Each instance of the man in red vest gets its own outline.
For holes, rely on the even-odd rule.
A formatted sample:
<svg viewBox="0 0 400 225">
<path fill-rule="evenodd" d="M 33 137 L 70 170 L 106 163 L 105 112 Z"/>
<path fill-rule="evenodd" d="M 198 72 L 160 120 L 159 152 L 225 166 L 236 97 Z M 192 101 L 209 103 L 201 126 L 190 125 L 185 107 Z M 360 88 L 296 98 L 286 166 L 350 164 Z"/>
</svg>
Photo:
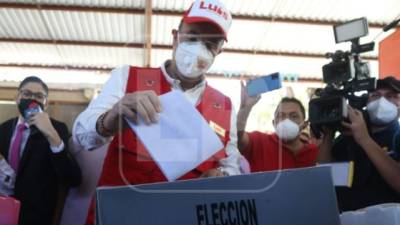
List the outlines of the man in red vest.
<svg viewBox="0 0 400 225">
<path fill-rule="evenodd" d="M 162 113 L 162 106 L 158 96 L 173 90 L 182 90 L 184 95 L 203 116 L 220 138 L 225 147 L 196 168 L 184 175 L 180 179 L 189 179 L 201 177 L 232 175 L 240 174 L 239 167 L 239 158 L 240 154 L 237 148 L 236 119 L 230 99 L 207 84 L 205 80 L 205 74 L 211 66 L 216 56 L 221 52 L 223 44 L 227 39 L 227 33 L 231 24 L 232 18 L 229 12 L 219 0 L 198 0 L 185 12 L 178 30 L 172 30 L 173 44 L 173 52 L 172 59 L 167 61 L 159 68 L 144 68 L 125 66 L 113 70 L 110 78 L 105 84 L 101 93 L 77 119 L 74 128 L 74 141 L 86 149 L 93 149 L 110 142 L 107 154 L 105 158 L 98 186 L 111 186 L 160 182 L 167 180 L 136 135 L 132 130 L 122 123 L 124 116 L 136 122 L 139 115 L 149 124 L 158 122 L 158 113 Z M 86 224 L 93 224 L 94 216 L 92 204 Z"/>
</svg>

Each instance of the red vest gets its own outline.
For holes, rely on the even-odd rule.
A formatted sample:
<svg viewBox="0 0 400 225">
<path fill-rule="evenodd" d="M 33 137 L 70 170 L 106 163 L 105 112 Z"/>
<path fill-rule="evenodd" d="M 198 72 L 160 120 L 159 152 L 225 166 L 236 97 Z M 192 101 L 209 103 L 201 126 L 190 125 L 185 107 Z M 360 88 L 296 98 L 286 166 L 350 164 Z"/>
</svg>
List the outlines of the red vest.
<svg viewBox="0 0 400 225">
<path fill-rule="evenodd" d="M 117 186 L 133 184 L 141 184 L 167 181 L 166 179 L 143 145 L 130 128 L 127 128 L 121 133 L 115 136 L 110 145 L 104 161 L 102 173 L 99 180 L 98 186 Z M 211 87 L 207 85 L 204 91 L 200 101 L 196 108 L 203 116 L 207 122 L 217 124 L 213 129 L 218 130 L 217 134 L 226 147 L 229 140 L 232 105 L 230 99 Z M 166 80 L 160 68 L 150 68 L 130 67 L 128 80 L 126 89 L 126 93 L 130 93 L 138 91 L 151 90 L 155 91 L 158 96 L 171 91 L 170 85 Z M 198 177 L 204 172 L 210 169 L 218 167 L 218 161 L 226 156 L 225 149 L 221 150 L 193 170 L 182 176 L 179 180 L 189 179 Z M 92 201 L 88 214 L 86 225 L 90 225 L 94 224 L 94 217 L 95 201 Z"/>
<path fill-rule="evenodd" d="M 104 162 L 103 169 L 98 186 L 112 186 L 134 184 L 140 184 L 167 181 L 161 171 L 151 157 L 146 149 L 130 128 L 124 130 L 121 134 L 115 136 L 111 143 L 106 157 Z M 207 85 L 199 103 L 196 108 L 209 123 L 211 121 L 224 131 L 223 136 L 218 135 L 225 146 L 229 140 L 230 123 L 231 113 L 231 103 L 229 98 Z M 148 68 L 130 67 L 129 76 L 126 89 L 126 93 L 132 93 L 137 91 L 152 90 L 158 95 L 166 93 L 171 90 L 170 85 L 166 80 L 160 68 Z M 187 179 L 199 177 L 204 172 L 210 169 L 218 167 L 218 161 L 226 156 L 225 150 L 223 149 L 209 159 L 193 170 L 181 177 L 180 179 Z"/>
</svg>

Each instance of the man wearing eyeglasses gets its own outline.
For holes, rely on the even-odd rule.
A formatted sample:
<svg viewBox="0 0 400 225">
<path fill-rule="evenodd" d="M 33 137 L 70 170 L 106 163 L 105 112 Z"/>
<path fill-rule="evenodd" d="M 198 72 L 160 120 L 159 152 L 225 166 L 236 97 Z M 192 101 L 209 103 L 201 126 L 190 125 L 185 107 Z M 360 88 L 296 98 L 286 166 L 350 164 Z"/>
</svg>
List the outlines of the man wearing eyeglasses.
<svg viewBox="0 0 400 225">
<path fill-rule="evenodd" d="M 110 143 L 98 186 L 104 186 L 127 185 L 124 179 L 131 184 L 140 184 L 167 181 L 157 165 L 131 129 L 126 129 L 118 120 L 125 117 L 137 122 L 138 115 L 149 124 L 158 122 L 158 113 L 162 112 L 162 106 L 158 96 L 173 90 L 181 90 L 187 99 L 192 103 L 208 122 L 213 122 L 219 136 L 224 144 L 224 148 L 198 167 L 180 178 L 185 179 L 214 176 L 234 175 L 240 173 L 238 159 L 240 155 L 237 149 L 236 120 L 230 99 L 207 84 L 205 80 L 205 74 L 214 62 L 215 57 L 221 53 L 223 44 L 227 39 L 227 33 L 232 21 L 230 13 L 219 0 L 196 0 L 185 13 L 177 30 L 172 30 L 172 59 L 162 64 L 160 68 L 142 68 L 126 66 L 113 70 L 110 78 L 104 86 L 100 94 L 78 118 L 75 124 L 73 132 L 75 142 L 86 149 L 94 149 L 102 145 Z M 88 217 L 87 224 L 93 224 L 93 206 Z M 119 167 L 119 155 L 123 158 L 121 174 Z"/>
<path fill-rule="evenodd" d="M 38 224 L 49 225 L 53 223 L 54 212 L 61 183 L 68 186 L 74 186 L 79 185 L 81 177 L 80 169 L 75 161 L 69 154 L 67 146 L 69 135 L 67 127 L 64 123 L 51 119 L 45 111 L 48 105 L 48 87 L 40 78 L 32 76 L 24 79 L 20 84 L 18 88 L 18 93 L 16 101 L 19 112 L 19 117 L 11 119 L 0 125 L 0 153 L 4 157 L 16 176 L 12 178 L 16 182 L 10 187 L 14 186 L 10 193 L 21 202 L 20 220 L 19 225 L 34 225 Z"/>
</svg>

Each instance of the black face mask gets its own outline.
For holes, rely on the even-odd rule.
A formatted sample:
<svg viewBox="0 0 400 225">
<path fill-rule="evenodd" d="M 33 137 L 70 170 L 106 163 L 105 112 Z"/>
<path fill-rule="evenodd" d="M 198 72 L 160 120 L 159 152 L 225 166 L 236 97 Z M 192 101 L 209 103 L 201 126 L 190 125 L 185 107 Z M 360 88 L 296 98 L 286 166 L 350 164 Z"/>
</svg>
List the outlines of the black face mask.
<svg viewBox="0 0 400 225">
<path fill-rule="evenodd" d="M 20 113 L 26 121 L 27 120 L 28 120 L 30 116 L 34 113 L 41 112 L 43 111 L 43 104 L 33 99 L 20 99 L 20 101 L 18 105 L 18 108 Z"/>
</svg>

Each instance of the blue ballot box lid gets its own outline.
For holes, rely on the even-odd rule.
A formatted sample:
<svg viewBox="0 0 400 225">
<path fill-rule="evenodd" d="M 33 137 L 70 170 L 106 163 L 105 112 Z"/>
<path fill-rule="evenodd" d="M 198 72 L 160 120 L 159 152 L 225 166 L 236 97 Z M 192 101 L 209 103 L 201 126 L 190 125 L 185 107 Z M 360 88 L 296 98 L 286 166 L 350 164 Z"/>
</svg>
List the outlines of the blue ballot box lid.
<svg viewBox="0 0 400 225">
<path fill-rule="evenodd" d="M 238 225 L 244 224 L 253 225 L 340 225 L 339 214 L 329 166 L 294 170 L 269 172 L 235 176 L 192 180 L 132 186 L 98 188 L 96 214 L 98 225 L 190 225 L 211 225 L 224 224 L 229 225 L 233 224 Z"/>
</svg>

